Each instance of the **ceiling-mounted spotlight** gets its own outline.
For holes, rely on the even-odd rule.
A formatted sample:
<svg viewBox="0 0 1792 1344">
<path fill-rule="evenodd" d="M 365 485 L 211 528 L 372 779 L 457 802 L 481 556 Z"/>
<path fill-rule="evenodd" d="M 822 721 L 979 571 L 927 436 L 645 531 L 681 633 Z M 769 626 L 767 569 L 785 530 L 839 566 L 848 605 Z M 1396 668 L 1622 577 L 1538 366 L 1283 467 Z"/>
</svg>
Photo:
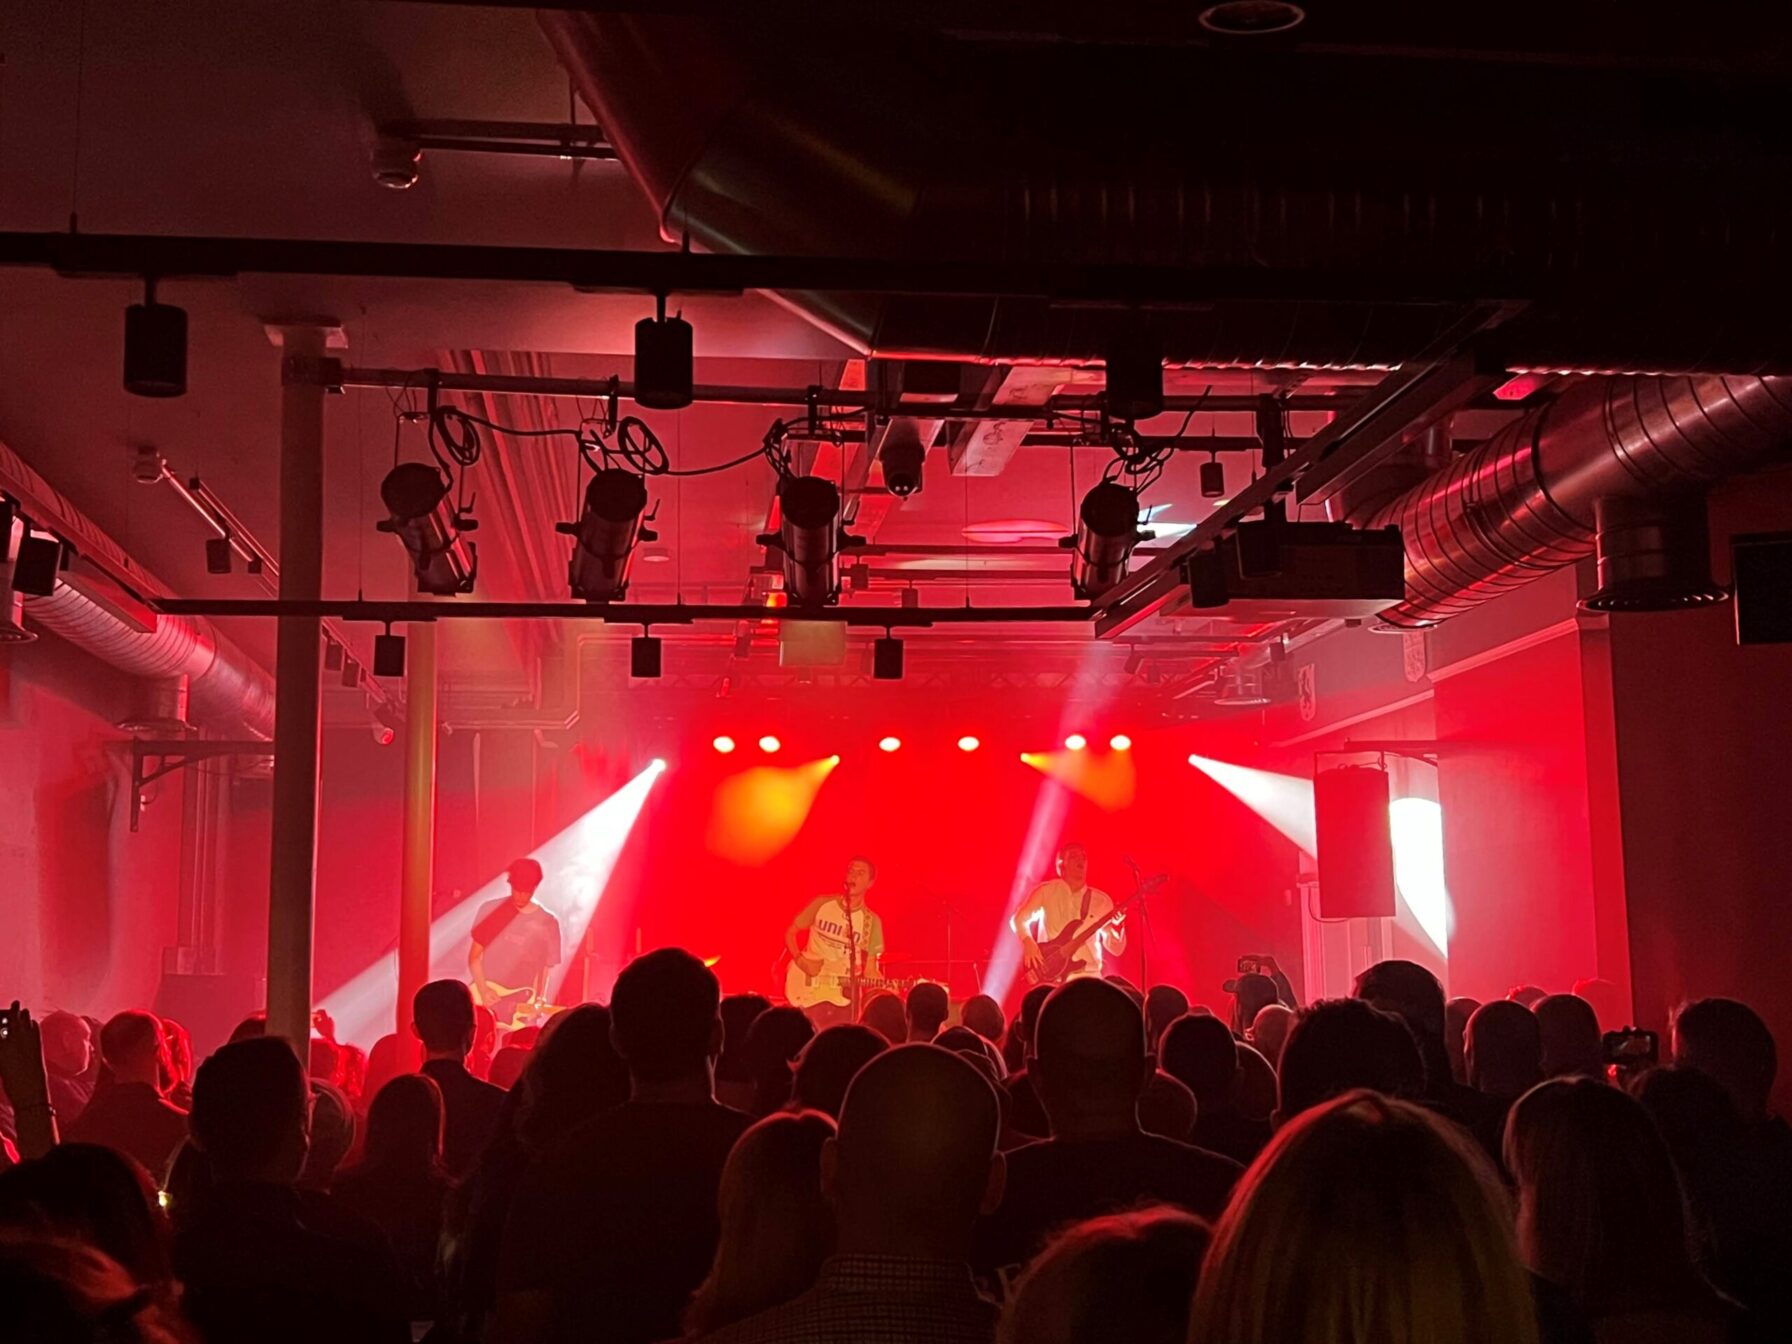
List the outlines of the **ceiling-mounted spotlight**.
<svg viewBox="0 0 1792 1344">
<path fill-rule="evenodd" d="M 1164 345 L 1158 333 L 1136 319 L 1123 325 L 1110 335 L 1105 352 L 1106 376 L 1106 410 L 1111 419 L 1128 422 L 1147 419 L 1162 412 L 1164 403 L 1163 372 Z"/>
<path fill-rule="evenodd" d="M 922 489 L 926 449 L 920 438 L 918 427 L 913 420 L 899 418 L 891 422 L 885 434 L 879 453 L 886 487 L 898 498 L 907 498 Z"/>
<path fill-rule="evenodd" d="M 156 280 L 151 276 L 145 280 L 145 302 L 127 307 L 125 324 L 123 384 L 126 391 L 136 396 L 164 398 L 183 396 L 187 386 L 187 315 L 184 309 L 156 302 Z"/>
<path fill-rule="evenodd" d="M 891 635 L 875 640 L 873 647 L 873 677 L 879 680 L 902 680 L 904 667 L 904 644 Z"/>
<path fill-rule="evenodd" d="M 692 403 L 694 391 L 693 329 L 681 316 L 667 317 L 665 295 L 659 295 L 656 316 L 639 320 L 635 327 L 634 402 L 643 407 L 662 410 L 682 409 Z"/>
<path fill-rule="evenodd" d="M 1152 535 L 1139 529 L 1140 509 L 1137 491 L 1113 481 L 1103 481 L 1094 486 L 1080 503 L 1077 532 L 1059 544 L 1071 550 L 1071 583 L 1078 599 L 1091 600 L 1120 582 L 1125 576 L 1132 551 L 1138 543 Z"/>
<path fill-rule="evenodd" d="M 631 639 L 631 677 L 638 679 L 658 679 L 662 674 L 662 644 L 659 638 L 644 634 Z"/>
<path fill-rule="evenodd" d="M 840 494 L 833 482 L 814 476 L 790 476 L 783 479 L 778 491 L 780 531 L 759 536 L 758 543 L 781 550 L 784 588 L 792 604 L 813 607 L 835 602 L 839 593 L 839 549 L 856 541 L 840 530 Z"/>
<path fill-rule="evenodd" d="M 229 537 L 209 537 L 205 542 L 206 568 L 208 573 L 213 575 L 228 574 L 232 571 L 232 547 Z"/>
<path fill-rule="evenodd" d="M 465 594 L 473 589 L 476 572 L 476 548 L 462 535 L 478 526 L 473 519 L 457 513 L 450 502 L 450 483 L 443 473 L 430 464 L 412 462 L 393 467 L 381 484 L 381 497 L 391 517 L 376 524 L 376 529 L 397 535 L 411 555 L 417 587 L 421 592 L 437 595 Z"/>
<path fill-rule="evenodd" d="M 1209 461 L 1200 465 L 1199 472 L 1199 486 L 1202 497 L 1209 499 L 1220 499 L 1226 495 L 1226 486 L 1224 466 L 1215 453 Z"/>
<path fill-rule="evenodd" d="M 29 596 L 48 597 L 54 593 L 58 574 L 63 564 L 64 549 L 62 542 L 55 537 L 32 532 L 27 527 L 22 532 L 13 550 L 10 590 Z"/>
<path fill-rule="evenodd" d="M 1271 698 L 1264 693 L 1261 674 L 1257 670 L 1231 669 L 1222 678 L 1219 694 L 1215 696 L 1213 703 L 1218 706 L 1229 707 L 1260 707 L 1271 703 Z"/>
<path fill-rule="evenodd" d="M 642 524 L 649 497 L 642 477 L 620 469 L 606 468 L 596 472 L 586 488 L 582 513 L 578 523 L 557 523 L 556 530 L 577 539 L 569 565 L 569 585 L 573 596 L 593 603 L 620 600 L 625 596 L 637 541 L 657 541 L 657 534 Z"/>
</svg>

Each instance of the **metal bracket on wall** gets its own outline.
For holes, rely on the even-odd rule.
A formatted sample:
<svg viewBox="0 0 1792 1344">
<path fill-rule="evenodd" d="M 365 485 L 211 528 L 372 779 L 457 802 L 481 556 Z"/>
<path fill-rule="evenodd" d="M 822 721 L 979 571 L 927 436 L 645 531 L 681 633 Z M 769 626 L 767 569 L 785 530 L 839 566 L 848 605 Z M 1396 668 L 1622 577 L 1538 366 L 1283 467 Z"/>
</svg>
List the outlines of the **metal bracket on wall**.
<svg viewBox="0 0 1792 1344">
<path fill-rule="evenodd" d="M 273 756 L 274 748 L 271 742 L 254 740 L 232 741 L 133 738 L 131 742 L 132 756 L 132 788 L 129 830 L 134 834 L 138 832 L 143 805 L 145 787 L 193 762 L 233 756 Z"/>
</svg>

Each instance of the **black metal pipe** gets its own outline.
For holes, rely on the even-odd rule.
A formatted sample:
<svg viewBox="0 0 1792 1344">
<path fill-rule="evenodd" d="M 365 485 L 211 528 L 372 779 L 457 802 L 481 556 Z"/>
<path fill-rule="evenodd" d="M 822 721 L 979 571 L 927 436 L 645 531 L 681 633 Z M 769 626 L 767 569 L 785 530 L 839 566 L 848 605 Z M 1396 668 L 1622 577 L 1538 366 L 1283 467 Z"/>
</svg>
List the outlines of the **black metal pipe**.
<svg viewBox="0 0 1792 1344">
<path fill-rule="evenodd" d="M 1094 613 L 1084 606 L 1028 607 L 951 607 L 921 608 L 825 607 L 809 609 L 748 604 L 622 603 L 433 601 L 376 601 L 345 599 L 290 602 L 277 599 L 170 599 L 153 602 L 154 609 L 165 614 L 250 618 L 295 617 L 390 623 L 451 619 L 592 621 L 632 626 L 681 625 L 699 621 L 821 621 L 870 628 L 923 628 L 935 625 L 995 623 L 1086 623 Z"/>
</svg>

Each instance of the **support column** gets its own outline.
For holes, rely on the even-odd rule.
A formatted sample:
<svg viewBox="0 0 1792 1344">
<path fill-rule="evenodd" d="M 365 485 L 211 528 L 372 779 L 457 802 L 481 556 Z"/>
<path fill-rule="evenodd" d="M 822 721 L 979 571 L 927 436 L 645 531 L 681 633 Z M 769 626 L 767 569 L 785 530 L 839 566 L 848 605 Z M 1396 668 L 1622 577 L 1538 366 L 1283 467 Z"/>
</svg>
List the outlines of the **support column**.
<svg viewBox="0 0 1792 1344">
<path fill-rule="evenodd" d="M 402 874 L 399 917 L 398 974 L 395 1028 L 405 1069 L 416 1069 L 421 1059 L 420 1044 L 410 1030 L 413 995 L 429 980 L 436 792 L 436 754 L 438 723 L 437 626 L 432 622 L 411 623 L 407 632 L 406 665 L 405 770 L 404 774 Z"/>
<path fill-rule="evenodd" d="M 272 808 L 267 973 L 268 1032 L 289 1039 L 305 1059 L 310 1029 L 321 718 L 321 623 L 316 616 L 281 616 L 277 632 L 275 747 Z M 317 326 L 283 326 L 279 560 L 281 600 L 318 600 L 321 596 L 323 505 L 323 388 L 309 376 L 325 349 L 325 332 Z"/>
</svg>

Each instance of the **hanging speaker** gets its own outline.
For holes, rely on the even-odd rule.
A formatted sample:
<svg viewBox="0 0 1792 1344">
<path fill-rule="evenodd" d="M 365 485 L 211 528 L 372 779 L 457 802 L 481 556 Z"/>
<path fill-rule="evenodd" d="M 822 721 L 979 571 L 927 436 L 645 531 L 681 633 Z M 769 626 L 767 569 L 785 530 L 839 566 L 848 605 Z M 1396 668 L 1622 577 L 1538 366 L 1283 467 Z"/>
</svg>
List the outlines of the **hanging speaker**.
<svg viewBox="0 0 1792 1344">
<path fill-rule="evenodd" d="M 1389 819 L 1390 783 L 1386 770 L 1367 766 L 1349 766 L 1322 771 L 1315 779 L 1315 808 L 1319 918 L 1327 919 L 1392 917 L 1395 913 L 1395 887 Z"/>
</svg>

